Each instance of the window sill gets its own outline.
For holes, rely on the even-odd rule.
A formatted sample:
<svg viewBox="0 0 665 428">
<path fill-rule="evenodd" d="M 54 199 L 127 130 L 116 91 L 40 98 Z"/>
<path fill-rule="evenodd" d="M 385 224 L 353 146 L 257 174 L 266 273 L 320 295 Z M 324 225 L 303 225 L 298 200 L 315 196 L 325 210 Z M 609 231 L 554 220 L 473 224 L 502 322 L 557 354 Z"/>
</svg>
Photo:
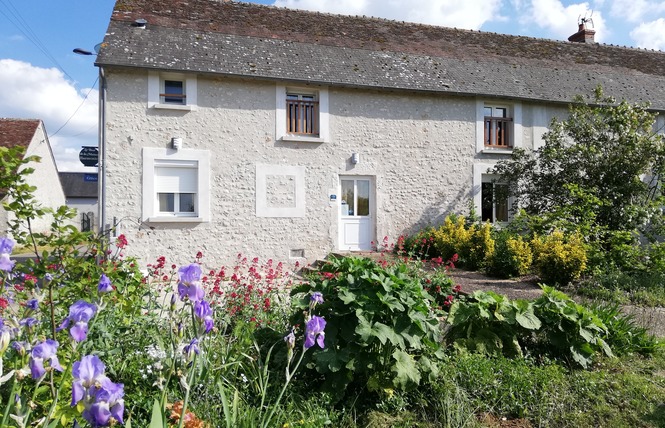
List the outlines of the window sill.
<svg viewBox="0 0 665 428">
<path fill-rule="evenodd" d="M 280 141 L 297 142 L 323 143 L 326 141 L 323 138 L 319 137 L 317 137 L 301 136 L 297 135 L 288 134 L 279 138 Z"/>
<path fill-rule="evenodd" d="M 166 104 L 157 103 L 150 106 L 155 109 L 171 110 L 188 111 L 192 111 L 196 110 L 196 106 L 190 105 L 167 104 Z"/>
<path fill-rule="evenodd" d="M 208 221 L 200 217 L 188 217 L 166 216 L 161 217 L 150 217 L 146 219 L 146 223 L 204 223 Z"/>
<path fill-rule="evenodd" d="M 512 154 L 513 152 L 513 147 L 505 148 L 484 147 L 481 151 L 481 153 L 494 154 Z"/>
</svg>

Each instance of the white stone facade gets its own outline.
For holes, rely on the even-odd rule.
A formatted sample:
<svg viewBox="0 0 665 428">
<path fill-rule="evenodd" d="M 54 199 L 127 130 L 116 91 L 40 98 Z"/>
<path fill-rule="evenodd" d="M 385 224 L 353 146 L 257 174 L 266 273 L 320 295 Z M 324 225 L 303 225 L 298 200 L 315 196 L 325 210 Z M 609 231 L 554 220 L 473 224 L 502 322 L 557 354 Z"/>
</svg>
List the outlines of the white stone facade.
<svg viewBox="0 0 665 428">
<path fill-rule="evenodd" d="M 34 172 L 26 176 L 26 184 L 36 187 L 33 193 L 36 202 L 41 206 L 55 210 L 61 206 L 66 205 L 65 196 L 60 182 L 56 165 L 43 124 L 41 122 L 36 128 L 35 133 L 24 154 L 25 157 L 36 156 L 40 158 L 40 162 L 30 162 L 21 168 L 33 168 Z M 52 215 L 46 215 L 31 222 L 31 232 L 46 233 L 50 231 L 53 219 Z M 3 211 L 0 215 L 0 222 L 3 226 L 2 236 L 8 232 L 7 223 L 15 220 L 15 213 Z"/>
<path fill-rule="evenodd" d="M 474 200 L 474 164 L 491 164 L 507 153 L 479 150 L 478 106 L 482 99 L 406 92 L 310 87 L 314 91 L 326 91 L 326 132 L 320 140 L 297 141 L 281 138 L 277 92 L 284 87 L 277 82 L 196 76 L 196 109 L 168 109 L 148 107 L 148 72 L 128 72 L 107 68 L 106 132 L 107 222 L 116 221 L 116 234 L 124 233 L 129 242 L 128 253 L 148 263 L 163 255 L 175 263 L 188 263 L 201 250 L 206 265 L 212 267 L 232 263 L 237 254 L 281 261 L 300 256 L 310 262 L 340 248 L 340 177 L 369 177 L 372 185 L 372 239 L 380 242 L 385 235 L 394 243 L 399 235 L 412 233 L 427 225 L 441 223 L 449 212 L 468 213 L 469 203 Z M 162 149 L 166 158 L 175 152 L 170 141 L 181 137 L 182 149 L 209 155 L 209 171 L 198 171 L 209 179 L 209 194 L 198 196 L 209 200 L 209 215 L 206 219 L 180 218 L 173 221 L 151 221 L 151 213 L 145 213 L 145 182 L 144 149 Z M 526 150 L 541 144 L 541 137 L 552 117 L 566 115 L 565 107 L 501 101 L 510 105 L 520 105 L 519 142 Z M 355 152 L 360 162 L 350 162 Z"/>
</svg>

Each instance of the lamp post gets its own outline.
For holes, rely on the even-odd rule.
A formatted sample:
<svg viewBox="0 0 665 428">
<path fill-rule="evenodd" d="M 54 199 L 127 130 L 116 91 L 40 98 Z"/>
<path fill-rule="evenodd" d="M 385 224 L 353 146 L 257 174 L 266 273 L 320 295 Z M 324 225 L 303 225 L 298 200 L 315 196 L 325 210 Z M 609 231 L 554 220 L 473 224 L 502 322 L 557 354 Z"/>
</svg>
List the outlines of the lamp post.
<svg viewBox="0 0 665 428">
<path fill-rule="evenodd" d="M 98 120 L 98 144 L 99 158 L 97 166 L 98 168 L 98 206 L 99 232 L 100 236 L 104 236 L 106 225 L 106 180 L 105 169 L 106 158 L 105 118 L 106 83 L 103 68 L 99 66 L 99 97 Z M 95 53 L 81 48 L 74 48 L 73 52 L 80 55 L 89 56 L 96 56 L 99 52 L 101 44 L 97 44 L 94 48 Z"/>
</svg>

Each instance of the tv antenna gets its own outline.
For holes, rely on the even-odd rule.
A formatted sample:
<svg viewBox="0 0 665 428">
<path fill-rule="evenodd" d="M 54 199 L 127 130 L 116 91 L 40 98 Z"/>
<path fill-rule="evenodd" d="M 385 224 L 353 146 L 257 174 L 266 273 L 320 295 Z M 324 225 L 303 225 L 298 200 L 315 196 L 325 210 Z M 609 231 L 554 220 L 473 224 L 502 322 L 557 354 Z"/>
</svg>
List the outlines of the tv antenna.
<svg viewBox="0 0 665 428">
<path fill-rule="evenodd" d="M 591 24 L 592 29 L 594 26 L 592 18 L 593 14 L 593 11 L 586 11 L 583 17 L 580 14 L 578 17 L 578 24 L 580 25 L 584 25 L 587 23 L 591 23 Z M 589 14 L 588 16 L 586 15 Z"/>
</svg>

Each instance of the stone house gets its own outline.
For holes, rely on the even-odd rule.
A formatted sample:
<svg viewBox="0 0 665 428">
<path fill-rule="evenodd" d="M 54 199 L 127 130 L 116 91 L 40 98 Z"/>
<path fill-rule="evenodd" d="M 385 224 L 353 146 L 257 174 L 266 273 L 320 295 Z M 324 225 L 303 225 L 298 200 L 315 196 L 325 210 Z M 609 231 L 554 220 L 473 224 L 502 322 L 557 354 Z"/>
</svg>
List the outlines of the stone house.
<svg viewBox="0 0 665 428">
<path fill-rule="evenodd" d="M 632 101 L 650 101 L 654 111 L 665 112 L 665 53 L 598 44 L 583 23 L 568 42 L 463 30 L 371 18 L 327 14 L 219 0 L 118 0 L 96 63 L 105 84 L 100 103 L 103 117 L 101 179 L 105 179 L 105 218 L 130 240 L 129 252 L 147 262 L 161 255 L 178 262 L 191 261 L 199 249 L 210 263 L 229 263 L 239 252 L 250 257 L 311 260 L 335 250 L 367 250 L 387 236 L 392 242 L 429 224 L 439 224 L 449 212 L 467 212 L 472 204 L 485 220 L 502 221 L 508 218 L 508 201 L 493 200 L 493 179 L 486 172 L 515 148 L 537 149 L 552 117 L 564 117 L 574 94 L 590 95 L 599 84 L 609 95 Z"/>
<path fill-rule="evenodd" d="M 98 229 L 97 214 L 99 209 L 98 204 L 98 173 L 74 172 L 60 172 L 59 177 L 66 199 L 66 205 L 70 208 L 76 209 L 78 213 L 77 223 L 80 230 L 85 231 L 93 231 Z"/>
<path fill-rule="evenodd" d="M 37 202 L 43 206 L 55 209 L 65 204 L 65 196 L 58 175 L 57 167 L 43 122 L 35 119 L 14 119 L 0 118 L 0 147 L 14 147 L 19 146 L 24 148 L 24 156 L 37 156 L 41 158 L 41 162 L 29 162 L 26 167 L 34 168 L 34 172 L 26 177 L 26 183 L 36 188 L 34 195 Z M 34 232 L 49 232 L 52 219 L 49 215 L 32 222 L 31 227 Z M 12 213 L 0 208 L 0 237 L 8 234 L 8 222 L 14 218 Z M 0 200 L 4 201 L 8 196 L 0 188 Z"/>
</svg>

